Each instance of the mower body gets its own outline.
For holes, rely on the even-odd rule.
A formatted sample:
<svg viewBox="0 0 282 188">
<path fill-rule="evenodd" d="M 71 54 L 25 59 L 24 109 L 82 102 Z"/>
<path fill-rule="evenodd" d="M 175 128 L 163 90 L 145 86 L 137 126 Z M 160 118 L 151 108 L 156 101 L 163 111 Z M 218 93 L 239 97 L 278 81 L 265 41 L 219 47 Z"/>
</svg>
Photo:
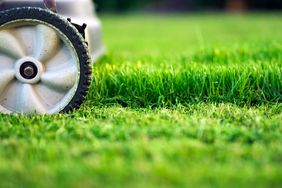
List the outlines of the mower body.
<svg viewBox="0 0 282 188">
<path fill-rule="evenodd" d="M 70 18 L 72 22 L 81 25 L 85 23 L 87 26 L 85 33 L 86 40 L 89 45 L 89 50 L 93 61 L 95 61 L 104 54 L 105 49 L 102 41 L 101 28 L 101 24 L 98 18 L 95 13 L 95 8 L 91 0 L 56 0 L 58 13 L 66 19 Z M 0 0 L 0 11 L 20 7 L 35 7 L 46 8 L 42 0 Z"/>
</svg>

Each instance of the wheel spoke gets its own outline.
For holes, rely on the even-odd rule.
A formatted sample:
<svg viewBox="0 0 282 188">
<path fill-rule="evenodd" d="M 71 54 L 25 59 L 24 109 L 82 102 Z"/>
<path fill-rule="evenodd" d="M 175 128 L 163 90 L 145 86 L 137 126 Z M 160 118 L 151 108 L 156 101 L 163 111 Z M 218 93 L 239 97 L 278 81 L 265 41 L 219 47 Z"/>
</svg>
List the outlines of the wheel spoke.
<svg viewBox="0 0 282 188">
<path fill-rule="evenodd" d="M 48 62 L 45 62 L 45 66 L 47 71 L 57 70 L 61 68 L 59 67 L 63 68 L 63 66 L 66 66 L 66 63 L 70 63 L 71 64 L 67 66 L 70 66 L 77 63 L 75 61 L 71 61 L 73 58 L 71 51 L 68 47 L 64 46 L 62 46 L 60 50 L 59 50 L 55 56 L 48 60 Z"/>
<path fill-rule="evenodd" d="M 2 106 L 7 110 L 13 112 L 18 112 L 17 107 L 17 96 L 19 89 L 21 85 L 21 83 L 16 81 L 11 81 L 5 88 L 1 93 L 0 100 L 1 106 Z"/>
<path fill-rule="evenodd" d="M 35 37 L 33 37 L 37 35 L 36 34 L 35 27 L 33 26 L 26 26 L 22 27 L 18 27 L 18 28 L 13 30 L 12 32 L 18 40 L 22 44 L 22 48 L 24 48 L 25 52 L 26 55 L 29 56 L 33 55 L 34 49 L 35 49 L 36 41 Z"/>
<path fill-rule="evenodd" d="M 6 71 L 1 71 L 0 74 L 0 94 L 2 94 L 5 89 L 10 82 L 15 78 L 15 74 L 14 70 L 4 70 Z"/>
<path fill-rule="evenodd" d="M 13 69 L 14 67 L 15 60 L 10 57 L 9 57 L 6 55 L 0 54 L 0 70 Z"/>
<path fill-rule="evenodd" d="M 66 67 L 59 69 L 55 71 L 49 71 L 43 74 L 41 78 L 42 83 L 49 87 L 58 91 L 63 91 L 61 92 L 67 91 L 72 88 L 75 84 L 78 72 L 76 67 L 74 65 L 70 65 L 70 67 Z"/>
<path fill-rule="evenodd" d="M 35 114 L 46 114 L 47 112 L 47 111 L 41 102 L 37 94 L 32 85 L 26 84 L 21 84 L 20 90 L 18 94 L 17 101 L 17 109 L 20 113 Z"/>
<path fill-rule="evenodd" d="M 64 98 L 65 94 L 65 93 L 57 91 L 43 84 L 37 84 L 39 85 L 35 85 L 34 89 L 35 89 L 40 97 L 44 102 L 45 106 L 46 104 L 47 109 L 51 109 L 55 107 L 58 103 L 60 101 Z"/>
<path fill-rule="evenodd" d="M 18 59 L 24 56 L 25 54 L 19 42 L 12 34 L 7 31 L 0 31 L 0 54 L 4 54 L 7 55 L 12 58 L 17 59 Z"/>
<path fill-rule="evenodd" d="M 37 44 L 36 49 L 34 52 L 34 57 L 36 58 L 43 63 L 44 63 L 53 57 L 56 53 L 60 47 L 61 43 L 60 44 L 60 40 L 57 34 L 52 28 L 43 25 L 39 25 L 37 26 L 36 27 L 36 42 Z"/>
</svg>

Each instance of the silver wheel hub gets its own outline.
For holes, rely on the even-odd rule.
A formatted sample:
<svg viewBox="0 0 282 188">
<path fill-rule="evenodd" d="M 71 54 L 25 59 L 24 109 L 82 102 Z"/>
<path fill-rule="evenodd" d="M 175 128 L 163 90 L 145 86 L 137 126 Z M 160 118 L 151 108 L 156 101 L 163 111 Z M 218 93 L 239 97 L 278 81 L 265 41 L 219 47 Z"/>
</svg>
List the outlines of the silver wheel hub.
<svg viewBox="0 0 282 188">
<path fill-rule="evenodd" d="M 68 38 L 60 31 L 49 24 L 36 20 L 17 20 L 0 27 L 0 112 L 4 113 L 47 114 L 51 114 L 60 112 L 70 103 L 76 92 L 80 77 L 80 69 L 79 62 L 76 51 Z"/>
<path fill-rule="evenodd" d="M 15 65 L 15 71 L 16 77 L 20 82 L 28 84 L 35 84 L 39 82 L 43 73 L 43 65 L 33 57 L 24 57 L 17 61 Z"/>
</svg>

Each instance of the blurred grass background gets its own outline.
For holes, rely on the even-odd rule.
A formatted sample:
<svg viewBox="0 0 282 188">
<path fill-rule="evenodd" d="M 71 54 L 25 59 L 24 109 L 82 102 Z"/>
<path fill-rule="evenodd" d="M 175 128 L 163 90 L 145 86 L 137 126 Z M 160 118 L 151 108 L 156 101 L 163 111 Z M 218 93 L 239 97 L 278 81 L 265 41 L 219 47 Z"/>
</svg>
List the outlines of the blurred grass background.
<svg viewBox="0 0 282 188">
<path fill-rule="evenodd" d="M 108 11 L 106 12 L 113 11 L 117 12 L 136 11 L 136 10 L 143 11 L 161 11 L 165 12 L 194 11 L 198 11 L 225 10 L 241 11 L 244 10 L 265 10 L 263 11 L 270 10 L 282 10 L 282 1 L 278 0 L 93 0 L 97 5 L 99 11 Z"/>
</svg>

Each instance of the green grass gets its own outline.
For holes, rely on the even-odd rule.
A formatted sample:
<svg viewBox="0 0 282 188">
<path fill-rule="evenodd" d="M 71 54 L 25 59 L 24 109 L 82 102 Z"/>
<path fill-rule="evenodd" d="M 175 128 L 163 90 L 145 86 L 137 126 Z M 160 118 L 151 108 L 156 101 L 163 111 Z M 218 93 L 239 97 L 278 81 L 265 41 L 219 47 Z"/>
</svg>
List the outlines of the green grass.
<svg viewBox="0 0 282 188">
<path fill-rule="evenodd" d="M 131 15 L 124 16 L 108 15 L 101 16 L 104 27 L 104 36 L 108 49 L 108 54 L 93 67 L 93 81 L 86 103 L 77 111 L 69 114 L 49 116 L 0 115 L 0 187 L 159 187 L 280 187 L 282 183 L 282 37 L 281 15 L 262 14 L 244 15 L 206 14 L 202 15 L 179 15 L 161 16 Z"/>
</svg>

